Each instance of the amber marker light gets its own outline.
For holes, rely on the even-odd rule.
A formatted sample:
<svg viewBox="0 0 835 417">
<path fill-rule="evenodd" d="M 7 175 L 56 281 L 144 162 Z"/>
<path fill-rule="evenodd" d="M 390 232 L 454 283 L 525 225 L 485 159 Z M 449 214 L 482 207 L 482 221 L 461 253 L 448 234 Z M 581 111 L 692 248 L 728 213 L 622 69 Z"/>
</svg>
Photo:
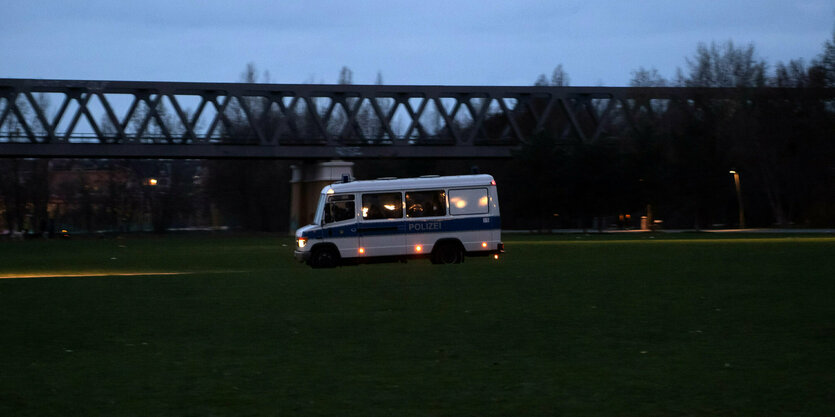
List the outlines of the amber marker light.
<svg viewBox="0 0 835 417">
<path fill-rule="evenodd" d="M 415 251 L 418 252 L 422 252 L 422 246 L 420 245 L 416 245 L 415 247 Z"/>
<path fill-rule="evenodd" d="M 493 256 L 495 260 L 498 260 L 499 259 L 499 255 L 498 254 L 494 254 Z"/>
<path fill-rule="evenodd" d="M 487 242 L 482 242 L 481 246 L 484 248 L 487 248 L 488 244 L 487 246 Z"/>
<path fill-rule="evenodd" d="M 361 255 L 365 253 L 365 249 L 361 247 L 358 249 L 358 253 Z"/>
</svg>

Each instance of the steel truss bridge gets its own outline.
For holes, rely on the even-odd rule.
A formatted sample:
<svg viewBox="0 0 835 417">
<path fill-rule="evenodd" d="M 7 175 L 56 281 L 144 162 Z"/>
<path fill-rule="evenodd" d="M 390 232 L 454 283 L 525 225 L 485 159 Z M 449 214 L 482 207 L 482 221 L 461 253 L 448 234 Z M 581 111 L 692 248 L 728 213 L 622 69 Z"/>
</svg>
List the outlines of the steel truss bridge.
<svg viewBox="0 0 835 417">
<path fill-rule="evenodd" d="M 658 111 L 674 105 L 694 111 L 718 100 L 835 100 L 835 89 L 788 89 L 580 87 L 520 87 L 268 84 L 0 79 L 0 157 L 189 158 L 355 159 L 388 157 L 411 158 L 504 158 L 543 129 L 557 135 L 565 143 L 592 143 L 621 135 L 639 127 L 638 119 L 652 121 Z"/>
</svg>

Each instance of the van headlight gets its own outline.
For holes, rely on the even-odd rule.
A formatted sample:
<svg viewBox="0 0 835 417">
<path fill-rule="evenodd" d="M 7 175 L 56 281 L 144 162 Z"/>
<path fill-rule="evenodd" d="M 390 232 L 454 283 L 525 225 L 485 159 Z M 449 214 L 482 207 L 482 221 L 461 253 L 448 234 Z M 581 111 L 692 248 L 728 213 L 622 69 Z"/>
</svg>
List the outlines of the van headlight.
<svg viewBox="0 0 835 417">
<path fill-rule="evenodd" d="M 297 238 L 297 244 L 298 248 L 303 248 L 305 247 L 307 242 L 307 238 L 301 237 L 302 238 Z"/>
</svg>

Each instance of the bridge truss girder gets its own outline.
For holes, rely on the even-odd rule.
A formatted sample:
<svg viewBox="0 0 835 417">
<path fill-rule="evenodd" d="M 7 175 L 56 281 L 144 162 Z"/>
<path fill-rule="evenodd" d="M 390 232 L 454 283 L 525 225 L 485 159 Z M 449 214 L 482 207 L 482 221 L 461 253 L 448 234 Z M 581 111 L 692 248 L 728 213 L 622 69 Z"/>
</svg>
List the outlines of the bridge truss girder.
<svg viewBox="0 0 835 417">
<path fill-rule="evenodd" d="M 643 88 L 621 87 L 537 87 L 425 86 L 208 83 L 0 79 L 0 157 L 177 158 L 241 158 L 308 159 L 397 157 L 402 158 L 504 158 L 538 132 L 547 131 L 565 143 L 592 143 L 638 128 L 638 119 L 652 121 L 658 109 L 673 105 L 694 110 L 719 100 L 833 100 L 835 93 L 830 89 Z"/>
</svg>

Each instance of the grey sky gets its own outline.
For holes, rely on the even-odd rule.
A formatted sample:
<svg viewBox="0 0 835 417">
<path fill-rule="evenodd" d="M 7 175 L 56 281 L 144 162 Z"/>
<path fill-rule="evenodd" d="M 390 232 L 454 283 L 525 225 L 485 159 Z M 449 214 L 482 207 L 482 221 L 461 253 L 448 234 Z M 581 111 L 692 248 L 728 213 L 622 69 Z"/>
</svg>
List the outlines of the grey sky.
<svg viewBox="0 0 835 417">
<path fill-rule="evenodd" d="M 531 85 L 540 72 L 548 74 L 561 62 L 574 85 L 627 85 L 631 72 L 641 66 L 658 69 L 665 77 L 674 77 L 676 68 L 685 66 L 685 57 L 692 56 L 699 42 L 732 40 L 738 44 L 754 43 L 760 56 L 772 64 L 802 57 L 807 62 L 818 55 L 835 27 L 835 4 L 830 0 L 639 1 L 587 0 L 544 1 L 522 0 L 504 2 L 437 0 L 410 1 L 388 0 L 373 1 L 159 0 L 130 1 L 0 0 L 0 77 L 180 81 L 237 81 L 248 61 L 270 72 L 273 83 L 335 82 L 343 64 L 354 70 L 354 83 L 372 83 L 380 70 L 386 84 Z"/>
</svg>

